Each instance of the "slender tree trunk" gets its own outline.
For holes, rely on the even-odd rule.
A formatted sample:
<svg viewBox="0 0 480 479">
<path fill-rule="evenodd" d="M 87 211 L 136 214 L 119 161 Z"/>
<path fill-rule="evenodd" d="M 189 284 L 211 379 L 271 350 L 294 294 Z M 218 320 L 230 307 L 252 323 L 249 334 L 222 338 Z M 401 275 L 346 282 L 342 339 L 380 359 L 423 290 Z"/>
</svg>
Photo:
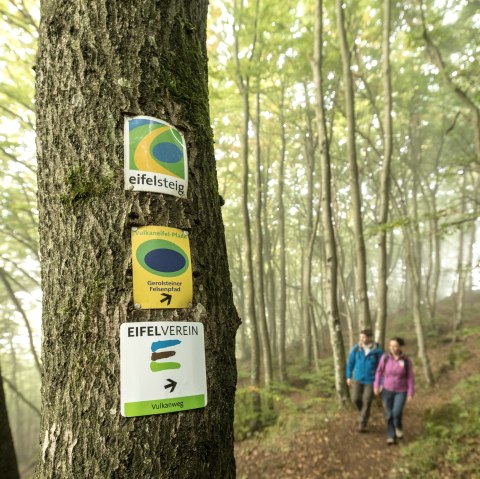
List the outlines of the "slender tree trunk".
<svg viewBox="0 0 480 479">
<path fill-rule="evenodd" d="M 248 80 L 243 95 L 243 113 L 244 117 L 243 121 L 242 138 L 242 167 L 243 171 L 242 180 L 242 205 L 244 236 L 244 259 L 245 280 L 247 285 L 248 317 L 250 322 L 251 336 L 251 382 L 253 386 L 258 388 L 260 385 L 260 347 L 259 330 L 255 302 L 255 283 L 254 274 L 250 217 L 248 202 L 249 167 L 248 164 L 248 141 L 249 107 Z"/>
<path fill-rule="evenodd" d="M 98 1 L 87 4 L 73 0 L 59 7 L 43 1 L 37 68 L 37 148 L 43 299 L 43 364 L 41 446 L 36 478 L 150 478 L 234 477 L 233 430 L 233 409 L 236 380 L 235 334 L 239 321 L 233 303 L 218 191 L 209 114 L 206 42 L 207 0 L 135 3 Z M 208 407 L 183 412 L 133 418 L 120 416 L 119 327 L 127 321 L 160 321 L 199 321 L 205 325 L 205 349 L 208 384 Z M 189 231 L 193 279 L 193 305 L 185 309 L 135 310 L 132 300 L 130 228 L 144 225 L 164 225 Z M 124 191 L 122 168 L 124 156 L 123 112 L 160 117 L 183 131 L 188 150 L 189 172 L 188 197 L 183 199 L 160 194 Z"/>
<path fill-rule="evenodd" d="M 466 262 L 467 268 L 467 274 L 465 288 L 467 292 L 471 292 L 473 285 L 473 279 L 472 275 L 473 271 L 472 264 L 473 266 L 473 253 L 476 242 L 476 223 L 477 222 L 473 221 L 470 227 L 470 239 L 467 258 Z"/>
<path fill-rule="evenodd" d="M 260 397 L 257 391 L 260 385 L 260 350 L 259 329 L 257 319 L 255 304 L 255 287 L 251 231 L 250 216 L 248 204 L 249 194 L 249 166 L 248 162 L 249 156 L 249 145 L 248 132 L 250 117 L 250 80 L 249 75 L 243 76 L 240 61 L 238 33 L 236 23 L 233 27 L 236 67 L 237 85 L 242 98 L 243 112 L 243 118 L 241 134 L 242 176 L 242 212 L 244 235 L 244 262 L 245 280 L 247 284 L 248 308 L 247 307 L 251 330 L 251 383 L 253 387 L 252 394 L 253 404 L 256 415 L 260 414 L 261 406 L 260 401 Z M 234 0 L 234 18 L 241 13 L 237 8 L 237 2 Z M 254 52 L 252 51 L 249 59 L 251 60 Z"/>
<path fill-rule="evenodd" d="M 264 260 L 265 276 L 266 308 L 268 320 L 268 326 L 269 336 L 271 344 L 272 362 L 274 358 L 278 358 L 277 322 L 276 313 L 276 290 L 275 286 L 274 249 L 272 243 L 270 216 L 268 213 L 269 181 L 270 162 L 268 159 L 267 164 L 263 171 L 265 172 L 262 189 L 262 226 L 264 234 Z"/>
<path fill-rule="evenodd" d="M 431 264 L 429 270 L 431 273 L 430 281 L 426 281 L 426 296 L 430 326 L 435 327 L 436 310 L 438 297 L 438 291 L 441 273 L 441 239 L 439 229 L 439 224 L 436 201 L 435 193 L 432 193 L 432 210 L 430 214 L 431 218 L 429 222 L 430 224 L 430 258 Z"/>
<path fill-rule="evenodd" d="M 245 294 L 243 266 L 243 255 L 240 242 L 235 241 L 236 261 L 238 265 L 238 281 L 236 282 L 239 290 L 239 297 L 237 303 L 240 309 L 239 313 L 242 323 L 239 328 L 240 342 L 240 351 L 239 358 L 243 360 L 250 357 L 250 349 L 248 345 L 247 331 L 248 327 L 246 312 L 247 309 L 246 304 L 247 299 Z"/>
<path fill-rule="evenodd" d="M 354 319 L 355 315 L 350 302 L 350 298 L 354 296 L 353 289 L 347 282 L 348 277 L 350 277 L 351 273 L 345 279 L 345 254 L 340 235 L 338 233 L 338 225 L 334 225 L 334 236 L 339 239 L 337 241 L 338 260 L 339 264 L 338 268 L 338 272 L 340 279 L 340 303 L 339 310 L 341 315 L 344 310 L 344 313 L 347 325 L 348 339 L 349 349 L 352 348 L 356 341 L 356 336 L 354 330 Z M 355 308 L 355 302 L 353 302 L 353 309 Z M 353 268 L 350 269 L 350 273 L 353 269 Z"/>
<path fill-rule="evenodd" d="M 339 34 L 343 73 L 347 123 L 347 149 L 350 171 L 350 183 L 352 207 L 354 226 L 356 295 L 358 307 L 360 329 L 371 328 L 371 322 L 368 296 L 367 279 L 366 252 L 362 216 L 362 208 L 359 173 L 357 163 L 355 132 L 355 111 L 353 82 L 351 68 L 350 54 L 345 26 L 344 11 L 343 6 L 345 5 L 343 0 L 336 0 L 337 27 Z"/>
<path fill-rule="evenodd" d="M 421 307 L 421 292 L 422 288 L 421 275 L 421 249 L 419 228 L 418 224 L 419 220 L 418 216 L 417 199 L 418 190 L 417 185 L 417 177 L 414 170 L 413 179 L 412 197 L 413 207 L 413 228 L 404 228 L 404 236 L 406 240 L 407 250 L 407 267 L 412 304 L 412 311 L 418 350 L 418 355 L 421 361 L 425 380 L 428 386 L 433 385 L 434 380 L 429 358 L 426 349 Z M 415 148 L 414 150 L 414 159 L 415 157 Z"/>
<path fill-rule="evenodd" d="M 313 299 L 312 296 L 311 285 L 313 249 L 316 233 L 313 226 L 313 208 L 314 166 L 314 155 L 313 132 L 311 116 L 309 109 L 309 104 L 307 99 L 306 116 L 306 120 L 307 126 L 304 140 L 307 181 L 306 208 L 306 219 L 304 223 L 306 229 L 304 235 L 306 244 L 303 250 L 302 281 L 302 319 L 304 330 L 303 344 L 305 361 L 309 367 L 313 359 L 312 321 L 311 308 Z M 306 85 L 304 85 L 306 96 L 308 99 L 308 94 Z"/>
<path fill-rule="evenodd" d="M 457 280 L 455 308 L 455 313 L 452 326 L 452 342 L 456 343 L 458 331 L 463 322 L 465 297 L 466 273 L 467 265 L 465 259 L 465 227 L 463 224 L 460 229 L 459 238 L 457 269 Z M 463 183 L 461 203 L 461 212 L 462 216 L 465 215 L 467 207 L 466 194 L 467 175 L 464 171 L 463 179 Z"/>
<path fill-rule="evenodd" d="M 384 92 L 384 153 L 383 164 L 380 183 L 380 202 L 378 224 L 379 224 L 378 243 L 378 250 L 379 254 L 378 263 L 377 311 L 375 338 L 377 342 L 383 346 L 385 343 L 385 335 L 388 310 L 388 284 L 387 227 L 390 193 L 390 173 L 392 158 L 393 135 L 392 108 L 392 93 L 390 61 L 391 6 L 391 0 L 384 0 L 383 49 L 383 70 Z"/>
<path fill-rule="evenodd" d="M 20 477 L 18 470 L 17 460 L 8 416 L 1 372 L 1 367 L 0 369 L 0 477 L 3 479 L 16 479 Z"/>
<path fill-rule="evenodd" d="M 341 289 L 340 287 L 341 294 L 343 298 L 343 305 L 345 312 L 345 319 L 347 324 L 348 336 L 349 349 L 351 349 L 355 343 L 355 339 L 353 321 L 353 314 L 350 306 L 348 301 L 348 297 L 346 285 L 344 275 L 340 273 L 340 283 Z"/>
<path fill-rule="evenodd" d="M 271 347 L 266 315 L 264 280 L 264 267 L 263 254 L 264 248 L 262 226 L 262 186 L 261 163 L 260 132 L 260 93 L 258 89 L 260 85 L 257 85 L 256 102 L 255 142 L 255 158 L 256 162 L 255 177 L 256 196 L 255 219 L 256 217 L 255 225 L 256 239 L 257 259 L 256 263 L 257 269 L 257 310 L 263 361 L 265 376 L 265 383 L 267 386 L 273 381 L 273 373 Z"/>
<path fill-rule="evenodd" d="M 409 241 L 410 246 L 409 259 L 409 273 L 412 298 L 412 309 L 414 325 L 416 335 L 418 351 L 418 356 L 421 360 L 424 377 L 427 385 L 431 386 L 434 382 L 433 374 L 431 369 L 430 362 L 426 349 L 423 323 L 422 319 L 421 308 L 420 280 L 417 261 L 411 245 Z"/>
<path fill-rule="evenodd" d="M 280 380 L 287 381 L 286 358 L 286 318 L 287 294 L 286 277 L 287 273 L 286 268 L 286 261 L 285 257 L 286 253 L 285 225 L 284 190 L 285 180 L 284 182 L 285 168 L 286 144 L 286 137 L 285 108 L 284 104 L 285 96 L 285 89 L 282 83 L 281 95 L 280 114 L 281 147 L 279 164 L 278 185 L 278 208 L 280 269 L 279 273 L 280 277 L 279 308 L 279 372 Z"/>
<path fill-rule="evenodd" d="M 348 400 L 348 394 L 345 377 L 345 350 L 343 341 L 337 297 L 337 258 L 336 245 L 332 220 L 331 175 L 331 163 L 326 124 L 323 90 L 322 72 L 323 14 L 323 0 L 316 0 L 314 54 L 312 65 L 316 94 L 316 111 L 321 159 L 322 195 L 322 224 L 324 232 L 325 242 L 327 285 L 327 314 L 334 361 L 336 391 L 339 402 L 344 405 Z"/>
<path fill-rule="evenodd" d="M 427 257 L 427 271 L 425 279 L 425 301 L 427 306 L 429 325 L 432 329 L 436 327 L 435 321 L 438 290 L 441 271 L 441 258 L 439 222 L 437 203 L 437 195 L 439 187 L 439 181 L 436 177 L 432 186 L 429 178 L 423 182 L 422 188 L 424 201 L 428 211 L 429 221 L 429 253 Z M 435 171 L 438 171 L 445 141 L 442 135 L 436 154 L 434 167 Z"/>
</svg>

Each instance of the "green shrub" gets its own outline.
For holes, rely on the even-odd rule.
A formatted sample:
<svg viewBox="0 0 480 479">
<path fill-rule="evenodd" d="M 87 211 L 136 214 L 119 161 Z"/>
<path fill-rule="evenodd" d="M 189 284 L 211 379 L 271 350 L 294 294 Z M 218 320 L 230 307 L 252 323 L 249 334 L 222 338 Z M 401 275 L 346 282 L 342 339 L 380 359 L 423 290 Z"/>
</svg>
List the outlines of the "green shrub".
<svg viewBox="0 0 480 479">
<path fill-rule="evenodd" d="M 274 424 L 278 416 L 274 406 L 275 400 L 275 395 L 264 389 L 260 389 L 250 386 L 246 388 L 239 388 L 236 393 L 234 425 L 235 439 L 238 441 L 248 438 L 259 432 L 268 426 Z"/>
<path fill-rule="evenodd" d="M 453 368 L 456 368 L 471 357 L 472 353 L 468 350 L 464 348 L 462 344 L 456 344 L 450 351 L 448 355 L 448 360 L 450 364 Z"/>
<path fill-rule="evenodd" d="M 425 431 L 421 438 L 404 449 L 402 453 L 402 460 L 399 469 L 402 478 L 406 479 L 420 477 L 428 479 L 448 477 L 480 477 L 479 465 L 480 423 L 480 403 L 478 399 L 480 386 L 480 375 L 475 375 L 460 382 L 455 389 L 455 394 L 450 402 L 427 413 Z"/>
</svg>

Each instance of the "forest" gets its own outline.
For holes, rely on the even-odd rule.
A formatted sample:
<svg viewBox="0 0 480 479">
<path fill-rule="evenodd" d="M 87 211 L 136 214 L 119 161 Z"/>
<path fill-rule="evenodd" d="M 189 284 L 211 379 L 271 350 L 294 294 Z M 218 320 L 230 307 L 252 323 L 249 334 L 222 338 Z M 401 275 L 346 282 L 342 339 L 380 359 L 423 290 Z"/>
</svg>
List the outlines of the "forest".
<svg viewBox="0 0 480 479">
<path fill-rule="evenodd" d="M 70 477 L 82 467 L 94 477 L 127 477 L 125 471 L 135 471 L 145 451 L 131 450 L 122 436 L 142 437 L 158 421 L 127 423 L 115 415 L 115 399 L 103 393 L 118 388 L 118 338 L 108 331 L 129 320 L 199 320 L 206 324 L 207 379 L 226 394 L 212 397 L 210 417 L 201 416 L 202 410 L 162 415 L 162 426 L 184 440 L 197 422 L 207 429 L 233 422 L 237 478 L 280 477 L 305 478 L 384 474 L 393 478 L 480 477 L 479 445 L 480 219 L 480 2 L 476 0 L 343 1 L 339 0 L 209 0 L 194 2 L 175 0 L 147 15 L 100 0 L 91 8 L 71 1 L 62 17 L 48 1 L 0 0 L 0 155 L 1 198 L 0 251 L 0 426 L 4 477 Z M 135 313 L 129 293 L 129 253 L 123 244 L 127 227 L 147 224 L 155 219 L 187 229 L 198 226 L 199 238 L 191 234 L 194 269 L 194 307 L 191 313 Z M 406 339 L 405 353 L 413 360 L 417 393 L 405 411 L 406 437 L 399 447 L 385 449 L 386 428 L 382 401 L 373 400 L 370 433 L 359 438 L 345 374 L 347 358 L 363 329 L 372 329 L 375 341 L 385 349 L 393 335 Z M 188 205 L 127 192 L 113 182 L 123 175 L 122 116 L 126 112 L 161 117 L 184 130 L 191 151 Z M 110 419 L 88 418 L 96 431 L 77 440 L 77 422 L 87 418 L 60 407 L 62 385 L 73 404 L 98 405 L 112 411 Z M 90 439 L 105 456 L 114 443 L 129 461 L 113 457 L 103 470 L 100 461 L 89 464 Z M 221 356 L 215 333 L 235 340 L 236 392 L 229 346 Z M 217 466 L 221 477 L 235 476 L 228 450 Z M 222 400 L 230 404 L 235 393 L 235 415 L 220 418 Z M 101 235 L 98 225 L 87 231 L 94 216 L 103 217 L 110 234 Z M 162 22 L 184 29 L 167 39 L 160 27 Z M 187 464 L 191 471 L 168 477 L 207 477 Z M 99 395 L 83 383 L 99 376 Z M 163 449 L 158 471 L 174 456 Z M 230 275 L 223 265 L 223 227 Z M 54 436 L 66 453 L 55 459 Z M 127 56 L 148 55 L 132 67 Z M 62 367 L 71 372 L 71 378 L 56 378 Z M 54 429 L 64 414 L 69 427 Z M 84 460 L 69 466 L 79 449 Z M 203 450 L 200 437 L 191 450 Z M 11 435 L 16 451 L 7 450 Z M 209 140 L 215 154 L 209 163 Z M 68 335 L 79 344 L 69 347 Z M 117 70 L 124 76 L 112 82 Z"/>
</svg>

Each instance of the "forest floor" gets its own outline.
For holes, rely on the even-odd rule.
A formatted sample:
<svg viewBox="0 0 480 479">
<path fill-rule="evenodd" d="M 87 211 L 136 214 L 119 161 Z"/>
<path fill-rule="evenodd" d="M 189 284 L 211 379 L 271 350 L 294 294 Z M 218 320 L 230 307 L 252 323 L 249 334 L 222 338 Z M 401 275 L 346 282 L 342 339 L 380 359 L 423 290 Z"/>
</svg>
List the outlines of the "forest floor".
<svg viewBox="0 0 480 479">
<path fill-rule="evenodd" d="M 399 470 L 399 457 L 403 448 L 419 438 L 424 429 L 426 411 L 444 405 L 450 398 L 454 387 L 460 380 L 480 371 L 479 336 L 462 339 L 462 348 L 466 348 L 470 353 L 469 358 L 454 369 L 446 367 L 451 349 L 451 343 L 442 344 L 429 352 L 432 368 L 437 379 L 436 385 L 432 388 L 423 387 L 420 379 L 414 400 L 407 403 L 404 412 L 404 426 L 405 438 L 397 445 L 389 447 L 386 443 L 386 430 L 383 407 L 380 401 L 375 400 L 373 404 L 367 433 L 357 433 L 357 413 L 352 409 L 336 412 L 333 417 L 312 429 L 283 434 L 269 435 L 265 437 L 260 436 L 237 443 L 235 450 L 237 466 L 237 475 L 238 479 L 285 478 L 305 479 L 322 478 L 380 478 L 399 479 L 406 476 Z M 303 398 L 297 395 L 294 400 L 297 404 L 301 404 Z M 416 376 L 419 380 L 422 372 L 417 365 Z"/>
</svg>

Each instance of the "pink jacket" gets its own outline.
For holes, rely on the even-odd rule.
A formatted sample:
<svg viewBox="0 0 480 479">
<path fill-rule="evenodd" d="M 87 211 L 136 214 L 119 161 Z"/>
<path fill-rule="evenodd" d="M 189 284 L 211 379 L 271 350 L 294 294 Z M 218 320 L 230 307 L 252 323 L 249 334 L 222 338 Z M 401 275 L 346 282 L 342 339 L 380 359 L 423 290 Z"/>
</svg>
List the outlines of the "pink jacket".
<svg viewBox="0 0 480 479">
<path fill-rule="evenodd" d="M 374 383 L 374 389 L 377 391 L 382 384 L 384 389 L 395 392 L 407 392 L 408 397 L 413 397 L 414 391 L 414 378 L 412 361 L 402 353 L 397 361 L 391 354 L 384 354 L 380 360 L 376 372 Z"/>
</svg>

